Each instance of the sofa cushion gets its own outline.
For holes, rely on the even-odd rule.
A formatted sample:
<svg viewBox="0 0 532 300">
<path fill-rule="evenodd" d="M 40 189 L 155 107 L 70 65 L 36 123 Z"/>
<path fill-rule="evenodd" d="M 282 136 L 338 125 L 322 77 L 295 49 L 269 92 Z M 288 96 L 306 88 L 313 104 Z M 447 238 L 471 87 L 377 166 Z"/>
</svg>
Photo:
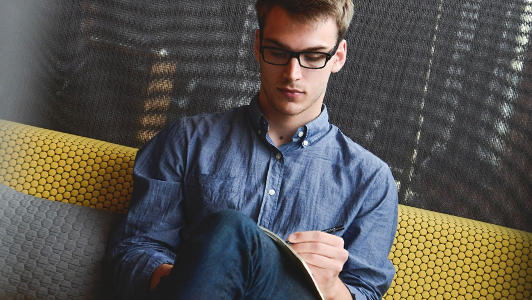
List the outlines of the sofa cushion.
<svg viewBox="0 0 532 300">
<path fill-rule="evenodd" d="M 76 205 L 46 200 L 27 195 L 0 184 L 0 299 L 118 299 L 115 293 L 110 280 L 106 275 L 104 261 L 105 247 L 109 234 L 125 215 Z"/>
</svg>

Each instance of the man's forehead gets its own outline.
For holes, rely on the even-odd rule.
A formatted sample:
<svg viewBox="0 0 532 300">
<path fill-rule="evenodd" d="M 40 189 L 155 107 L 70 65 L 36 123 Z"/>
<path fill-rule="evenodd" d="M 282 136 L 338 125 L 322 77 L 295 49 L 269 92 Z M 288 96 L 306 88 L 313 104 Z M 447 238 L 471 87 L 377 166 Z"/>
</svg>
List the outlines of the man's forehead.
<svg viewBox="0 0 532 300">
<path fill-rule="evenodd" d="M 301 48 L 297 48 L 297 49 L 281 40 L 273 37 L 268 37 L 263 39 L 262 43 L 265 45 L 271 46 L 272 45 L 279 48 L 298 52 L 302 51 L 307 52 L 318 51 L 322 52 L 330 49 L 330 46 L 326 44 L 315 41 L 313 45 L 307 45 L 307 47 Z"/>
<path fill-rule="evenodd" d="M 308 50 L 309 51 L 330 49 L 337 40 L 338 33 L 336 23 L 331 19 L 320 19 L 315 21 L 303 22 L 299 20 L 286 18 L 286 15 L 280 18 L 272 18 L 276 16 L 274 14 L 271 18 L 267 19 L 261 32 L 261 38 L 263 43 L 270 43 L 278 47 L 296 51 Z M 298 48 L 293 46 L 298 44 Z"/>
</svg>

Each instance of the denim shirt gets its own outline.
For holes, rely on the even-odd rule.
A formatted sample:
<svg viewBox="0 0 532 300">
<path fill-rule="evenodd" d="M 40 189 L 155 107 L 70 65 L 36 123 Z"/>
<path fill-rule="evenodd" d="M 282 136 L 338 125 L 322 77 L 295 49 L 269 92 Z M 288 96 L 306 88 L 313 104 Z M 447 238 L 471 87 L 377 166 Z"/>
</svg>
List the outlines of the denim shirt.
<svg viewBox="0 0 532 300">
<path fill-rule="evenodd" d="M 357 299 L 381 299 L 391 283 L 395 270 L 388 257 L 396 232 L 398 208 L 397 191 L 390 169 L 385 163 L 347 137 L 335 126 L 329 123 L 327 110 L 324 104 L 319 117 L 297 130 L 291 141 L 277 148 L 268 135 L 268 123 L 258 107 L 258 96 L 247 106 L 239 107 L 226 112 L 188 117 L 176 121 L 164 129 L 138 152 L 134 169 L 134 189 L 128 215 L 111 240 L 107 255 L 112 268 L 115 283 L 121 295 L 127 299 L 145 298 L 151 274 L 160 264 L 174 262 L 179 245 L 189 239 L 191 230 L 208 214 L 223 209 L 234 209 L 249 215 L 259 225 L 269 229 L 285 239 L 293 232 L 325 229 L 344 224 L 345 230 L 336 234 L 343 238 L 349 256 L 340 277 Z"/>
</svg>

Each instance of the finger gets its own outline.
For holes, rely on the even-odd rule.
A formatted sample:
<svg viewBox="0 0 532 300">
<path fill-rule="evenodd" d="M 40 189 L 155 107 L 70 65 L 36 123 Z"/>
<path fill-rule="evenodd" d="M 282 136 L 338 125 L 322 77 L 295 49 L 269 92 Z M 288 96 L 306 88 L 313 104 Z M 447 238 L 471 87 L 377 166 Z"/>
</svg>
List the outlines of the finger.
<svg viewBox="0 0 532 300">
<path fill-rule="evenodd" d="M 317 254 L 329 258 L 333 258 L 338 256 L 338 251 L 344 249 L 342 248 L 333 246 L 325 243 L 317 242 L 298 242 L 300 243 L 295 243 L 290 246 L 299 254 L 308 253 L 313 254 Z"/>
<path fill-rule="evenodd" d="M 301 243 L 293 244 L 292 247 L 296 253 L 300 254 L 313 254 L 321 256 L 330 259 L 337 260 L 343 263 L 347 260 L 349 255 L 348 251 L 341 247 L 337 247 L 322 243 L 314 243 L 311 242 L 307 243 Z"/>
<path fill-rule="evenodd" d="M 299 255 L 307 264 L 311 268 L 313 274 L 320 272 L 321 273 L 330 276 L 334 276 L 338 274 L 342 271 L 344 263 L 342 260 L 334 259 L 317 254 L 313 253 L 303 253 Z"/>
<path fill-rule="evenodd" d="M 317 242 L 327 244 L 335 247 L 339 247 L 343 248 L 344 242 L 342 238 L 338 236 L 326 233 L 319 231 L 306 231 L 302 232 L 297 232 L 290 235 L 287 240 L 292 243 L 302 243 Z"/>
</svg>

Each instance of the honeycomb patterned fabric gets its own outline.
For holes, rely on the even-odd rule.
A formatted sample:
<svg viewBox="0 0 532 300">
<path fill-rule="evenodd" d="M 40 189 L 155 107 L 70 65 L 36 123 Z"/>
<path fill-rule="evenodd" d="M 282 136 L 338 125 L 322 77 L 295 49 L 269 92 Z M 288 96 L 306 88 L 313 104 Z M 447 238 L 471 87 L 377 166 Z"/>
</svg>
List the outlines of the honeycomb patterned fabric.
<svg viewBox="0 0 532 300">
<path fill-rule="evenodd" d="M 532 233 L 507 228 L 477 221 L 406 206 L 399 205 L 399 222 L 395 240 L 389 256 L 396 268 L 397 272 L 393 282 L 384 299 L 479 299 L 483 300 L 494 299 L 532 299 Z"/>
<path fill-rule="evenodd" d="M 43 299 L 47 293 L 75 296 L 78 291 L 72 291 L 64 280 L 75 280 L 101 272 L 98 268 L 87 268 L 86 264 L 101 257 L 101 251 L 83 244 L 91 236 L 102 247 L 108 232 L 96 217 L 101 210 L 127 212 L 132 186 L 131 175 L 136 149 L 6 121 L 0 121 L 0 181 L 13 189 L 9 195 L 1 198 L 0 261 L 2 293 L 14 294 Z M 426 210 L 400 205 L 398 228 L 390 257 L 398 272 L 384 299 L 532 299 L 532 233 L 517 230 Z M 97 208 L 92 209 L 33 198 L 22 193 L 30 194 L 42 198 Z M 78 267 L 69 263 L 78 259 L 83 266 Z M 90 291 L 92 285 L 84 283 Z M 1 187 L 4 193 L 9 188 Z"/>
<path fill-rule="evenodd" d="M 118 299 L 106 274 L 104 262 L 105 247 L 109 232 L 117 225 L 123 215 L 69 204 L 48 201 L 24 194 L 0 184 L 0 299 L 104 299 Z"/>
<path fill-rule="evenodd" d="M 29 126 L 7 121 L 0 120 L 0 182 L 12 187 L 18 191 L 41 198 L 63 202 L 67 202 L 100 209 L 122 212 L 127 212 L 128 205 L 132 189 L 132 176 L 134 160 L 137 149 L 127 147 L 50 130 Z"/>
</svg>

